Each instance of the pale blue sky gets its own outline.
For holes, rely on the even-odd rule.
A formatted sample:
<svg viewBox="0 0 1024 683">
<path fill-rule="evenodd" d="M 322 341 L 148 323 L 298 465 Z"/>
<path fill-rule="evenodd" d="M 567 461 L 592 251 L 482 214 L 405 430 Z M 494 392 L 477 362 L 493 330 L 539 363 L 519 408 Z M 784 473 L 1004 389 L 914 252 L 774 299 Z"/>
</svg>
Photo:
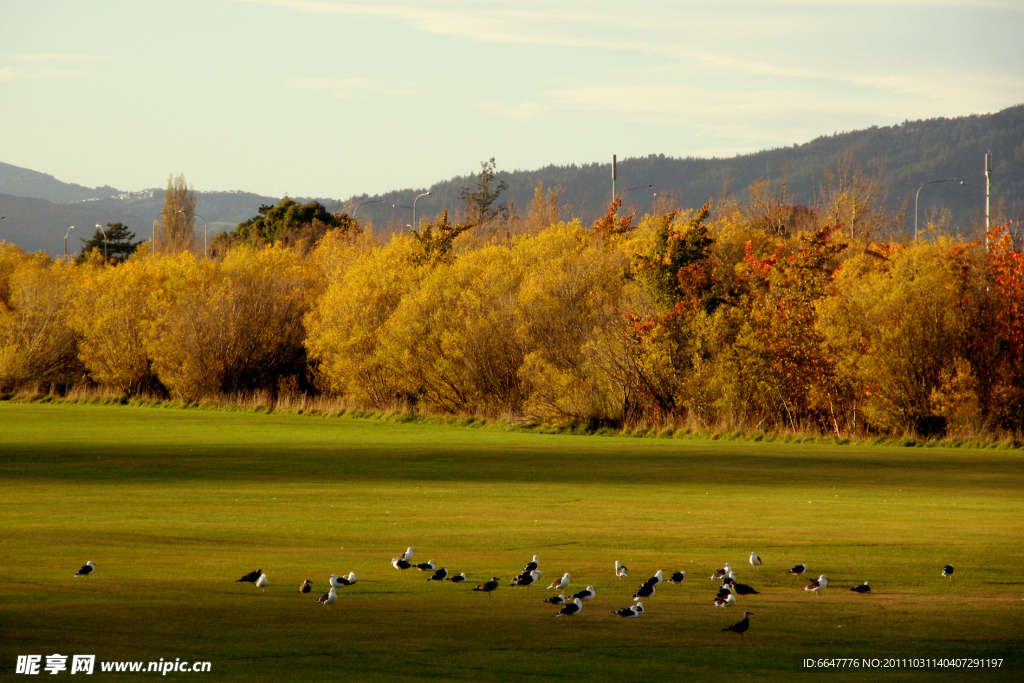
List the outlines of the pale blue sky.
<svg viewBox="0 0 1024 683">
<path fill-rule="evenodd" d="M 726 156 L 807 141 L 823 134 L 921 118 L 989 113 L 1024 101 L 1024 0 L 695 1 L 447 0 L 352 2 L 345 0 L 0 0 L 0 161 L 52 174 L 63 181 L 133 190 L 164 185 L 169 173 L 184 173 L 196 190 L 248 190 L 270 195 L 346 197 L 417 186 L 476 171 L 481 161 L 494 156 L 501 170 L 532 169 L 551 164 L 587 163 L 654 153 L 672 156 Z"/>
</svg>

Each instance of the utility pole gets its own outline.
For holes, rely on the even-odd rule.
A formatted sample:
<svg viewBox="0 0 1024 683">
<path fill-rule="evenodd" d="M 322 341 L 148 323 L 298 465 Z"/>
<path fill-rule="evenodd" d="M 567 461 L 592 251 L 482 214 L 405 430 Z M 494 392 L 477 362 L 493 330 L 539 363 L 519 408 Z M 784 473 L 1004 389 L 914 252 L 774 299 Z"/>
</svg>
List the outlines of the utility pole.
<svg viewBox="0 0 1024 683">
<path fill-rule="evenodd" d="M 986 252 L 989 247 L 989 239 L 988 235 L 991 228 L 990 221 L 990 199 L 992 164 L 991 153 L 986 153 L 985 156 L 986 198 L 986 207 L 985 211 L 986 219 Z"/>
</svg>

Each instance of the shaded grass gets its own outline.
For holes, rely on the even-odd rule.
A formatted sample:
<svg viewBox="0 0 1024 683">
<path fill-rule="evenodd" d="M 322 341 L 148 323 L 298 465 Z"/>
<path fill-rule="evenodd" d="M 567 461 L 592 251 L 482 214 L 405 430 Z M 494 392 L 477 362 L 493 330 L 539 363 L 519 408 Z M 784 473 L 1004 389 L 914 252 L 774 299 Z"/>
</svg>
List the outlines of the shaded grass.
<svg viewBox="0 0 1024 683">
<path fill-rule="evenodd" d="M 217 680 L 384 680 L 398 676 L 447 680 L 744 680 L 755 670 L 766 680 L 790 680 L 803 656 L 1002 656 L 1015 668 L 980 674 L 1003 681 L 1019 670 L 1024 518 L 1022 456 L 1012 451 L 870 447 L 685 439 L 594 438 L 512 432 L 493 425 L 469 429 L 433 424 L 104 406 L 6 403 L 0 411 L 0 671 L 10 672 L 16 654 L 95 653 L 102 659 L 210 659 Z M 505 583 L 536 552 L 547 580 L 570 570 L 574 589 L 594 584 L 599 596 L 576 620 L 554 619 L 542 588 L 501 588 L 490 598 L 458 585 L 427 585 L 423 572 L 396 572 L 388 560 L 411 543 L 419 560 L 433 559 L 476 582 L 498 574 Z M 618 620 L 606 613 L 629 603 L 637 584 L 656 569 L 689 571 L 685 585 L 659 588 L 642 620 Z M 763 590 L 729 612 L 711 607 L 710 571 L 731 560 L 743 580 Z M 306 577 L 323 593 L 327 575 L 355 570 L 360 581 L 328 609 L 295 592 Z M 803 676 L 833 680 L 928 680 L 962 678 L 965 672 L 934 670 L 893 674 L 838 671 Z M 819 598 L 799 590 L 805 583 L 783 572 L 802 561 L 835 584 Z M 740 618 L 743 607 L 756 612 L 746 643 L 720 629 Z M 233 580 L 259 566 L 272 583 L 265 593 Z M 94 578 L 69 578 L 87 558 L 98 563 Z M 877 594 L 857 597 L 847 587 L 870 579 Z M 610 576 L 616 558 L 631 568 L 629 580 Z M 752 549 L 766 560 L 756 572 L 744 562 Z M 938 577 L 947 561 L 958 567 L 955 582 Z"/>
</svg>

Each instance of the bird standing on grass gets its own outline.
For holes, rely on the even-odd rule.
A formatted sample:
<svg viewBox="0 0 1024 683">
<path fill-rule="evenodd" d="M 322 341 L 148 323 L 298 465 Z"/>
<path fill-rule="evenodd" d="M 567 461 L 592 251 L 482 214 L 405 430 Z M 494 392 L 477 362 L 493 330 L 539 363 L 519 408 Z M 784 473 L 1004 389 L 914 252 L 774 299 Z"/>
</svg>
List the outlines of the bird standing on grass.
<svg viewBox="0 0 1024 683">
<path fill-rule="evenodd" d="M 644 609 L 642 603 L 638 602 L 635 605 L 622 608 L 610 613 L 625 618 L 635 618 L 644 613 Z"/>
<path fill-rule="evenodd" d="M 729 577 L 725 579 L 723 583 L 729 585 L 731 589 L 735 594 L 743 596 L 759 594 L 759 592 L 749 585 L 735 582 L 734 578 Z"/>
<path fill-rule="evenodd" d="M 445 568 L 440 568 L 432 574 L 432 576 L 428 578 L 427 582 L 440 581 L 445 580 L 448 576 L 449 571 Z"/>
<path fill-rule="evenodd" d="M 412 564 L 401 557 L 394 557 L 391 562 L 394 568 L 401 570 L 407 569 L 413 566 Z"/>
<path fill-rule="evenodd" d="M 561 578 L 554 581 L 548 587 L 548 589 L 552 589 L 561 590 L 565 588 L 569 585 L 570 581 L 570 573 L 566 572 Z"/>
<path fill-rule="evenodd" d="M 332 586 L 329 592 L 318 598 L 317 603 L 325 605 L 330 605 L 334 603 L 337 598 L 336 589 Z"/>
<path fill-rule="evenodd" d="M 732 571 L 730 563 L 726 562 L 724 568 L 716 570 L 709 578 L 711 580 L 720 580 L 726 577 Z"/>
<path fill-rule="evenodd" d="M 593 586 L 588 586 L 587 588 L 576 593 L 570 596 L 569 600 L 579 600 L 585 602 L 587 602 L 593 599 L 595 595 L 595 590 Z"/>
<path fill-rule="evenodd" d="M 870 593 L 873 591 L 869 582 L 865 581 L 864 584 L 853 587 L 849 590 L 863 594 Z"/>
<path fill-rule="evenodd" d="M 818 594 L 829 585 L 825 575 L 821 575 L 818 579 L 811 579 L 809 585 L 805 586 L 804 590 L 814 592 Z"/>
<path fill-rule="evenodd" d="M 74 577 L 89 576 L 94 570 L 94 562 L 90 560 L 78 570 Z"/>
<path fill-rule="evenodd" d="M 655 574 L 644 582 L 645 585 L 657 586 L 662 582 L 663 578 L 663 571 L 659 569 Z"/>
<path fill-rule="evenodd" d="M 330 578 L 330 585 L 336 588 L 341 588 L 352 585 L 356 582 L 356 577 L 354 572 L 350 572 L 346 577 L 339 578 L 336 574 L 332 574 Z"/>
<path fill-rule="evenodd" d="M 723 632 L 728 631 L 739 633 L 742 640 L 743 636 L 743 633 L 749 629 L 750 623 L 750 618 L 753 614 L 752 612 L 746 611 L 742 620 L 726 628 L 722 629 Z"/>
<path fill-rule="evenodd" d="M 680 585 L 685 581 L 687 575 L 686 571 L 674 572 L 669 579 L 669 581 L 675 584 Z"/>
<path fill-rule="evenodd" d="M 943 570 L 941 575 L 950 579 L 950 581 L 952 577 L 954 572 L 954 567 L 951 565 L 946 565 Z"/>
<path fill-rule="evenodd" d="M 628 570 L 626 566 L 621 564 L 617 559 L 615 562 L 615 572 L 616 576 L 620 578 L 628 576 Z"/>
<path fill-rule="evenodd" d="M 303 594 L 307 594 L 311 592 L 312 588 L 312 581 L 307 579 L 300 587 L 299 592 Z"/>
<path fill-rule="evenodd" d="M 435 564 L 433 560 L 428 561 L 428 562 L 415 565 L 414 566 L 422 571 L 429 571 L 433 572 L 435 569 Z"/>
<path fill-rule="evenodd" d="M 656 590 L 654 585 L 645 582 L 645 583 L 640 586 L 633 597 L 634 600 L 638 600 L 647 598 L 653 595 Z"/>
<path fill-rule="evenodd" d="M 521 573 L 522 575 L 526 575 L 535 570 L 539 568 L 538 560 L 538 556 L 534 555 L 532 560 L 526 565 Z"/>
<path fill-rule="evenodd" d="M 566 602 L 564 594 L 559 594 L 561 595 L 549 597 L 544 599 L 545 603 L 556 605 L 561 605 Z"/>
<path fill-rule="evenodd" d="M 787 574 L 799 575 L 803 575 L 806 571 L 808 567 L 804 564 L 799 564 L 789 569 Z"/>
<path fill-rule="evenodd" d="M 518 586 L 527 587 L 532 585 L 537 581 L 538 581 L 542 573 L 538 570 L 532 570 L 530 573 L 526 574 L 525 573 L 518 576 L 513 579 L 511 585 L 514 586 Z"/>
<path fill-rule="evenodd" d="M 268 586 L 268 579 L 266 574 L 262 574 L 259 578 L 255 583 L 255 586 L 264 589 Z"/>
<path fill-rule="evenodd" d="M 755 567 L 758 567 L 762 565 L 762 561 L 756 553 L 757 552 L 751 552 L 749 560 L 750 564 Z"/>
<path fill-rule="evenodd" d="M 449 577 L 445 580 L 456 583 L 462 583 L 466 581 L 466 576 L 464 572 L 457 575 Z"/>
<path fill-rule="evenodd" d="M 473 590 L 487 593 L 489 595 L 493 591 L 499 586 L 500 580 L 498 577 L 493 577 L 490 581 L 480 584 L 475 588 Z"/>
<path fill-rule="evenodd" d="M 262 569 L 257 569 L 245 575 L 241 578 L 235 582 L 249 582 L 255 584 L 262 574 Z"/>
<path fill-rule="evenodd" d="M 401 555 L 399 559 L 407 562 L 411 562 L 411 559 L 414 551 L 414 547 L 408 547 L 405 552 Z"/>
<path fill-rule="evenodd" d="M 557 617 L 568 616 L 572 616 L 580 612 L 582 608 L 582 604 L 580 598 L 573 598 L 571 603 L 565 605 L 555 616 Z"/>
</svg>

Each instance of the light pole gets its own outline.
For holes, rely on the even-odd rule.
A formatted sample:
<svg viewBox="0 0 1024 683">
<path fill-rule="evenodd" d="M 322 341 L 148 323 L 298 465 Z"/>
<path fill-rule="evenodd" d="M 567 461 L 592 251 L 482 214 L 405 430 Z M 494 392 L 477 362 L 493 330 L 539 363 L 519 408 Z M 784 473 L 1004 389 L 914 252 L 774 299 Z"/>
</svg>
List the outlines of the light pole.
<svg viewBox="0 0 1024 683">
<path fill-rule="evenodd" d="M 66 232 L 64 240 L 64 257 L 66 260 L 67 256 L 67 241 L 70 230 L 74 229 L 75 226 L 71 225 Z"/>
<path fill-rule="evenodd" d="M 623 198 L 628 192 L 640 189 L 651 188 L 655 186 L 652 184 L 646 184 L 648 185 L 643 185 L 626 189 L 621 192 Z"/>
<path fill-rule="evenodd" d="M 362 202 L 354 207 L 351 217 L 354 222 L 356 214 L 358 209 L 362 206 L 368 204 L 381 203 L 385 200 L 371 200 Z"/>
<path fill-rule="evenodd" d="M 421 194 L 415 197 L 412 209 L 412 220 L 413 228 L 415 231 L 416 223 L 416 204 L 419 198 L 425 196 L 429 195 L 432 193 L 429 191 Z"/>
<path fill-rule="evenodd" d="M 106 233 L 103 229 L 100 224 L 96 224 L 95 228 L 99 229 L 104 239 L 104 245 L 105 247 L 104 252 L 104 256 L 105 262 L 108 258 L 108 239 Z"/>
<path fill-rule="evenodd" d="M 918 189 L 915 195 L 915 205 L 914 236 L 914 240 L 917 241 L 918 235 L 918 203 L 920 191 L 928 185 L 932 184 L 948 182 L 956 182 L 956 178 L 951 178 L 947 179 L 944 179 L 929 181 L 921 185 Z"/>
<path fill-rule="evenodd" d="M 201 215 L 197 213 L 193 212 L 192 215 L 201 218 L 204 222 L 204 259 L 207 255 L 207 240 L 208 224 L 206 219 Z M 185 214 L 185 210 L 177 210 L 176 213 Z"/>
</svg>

